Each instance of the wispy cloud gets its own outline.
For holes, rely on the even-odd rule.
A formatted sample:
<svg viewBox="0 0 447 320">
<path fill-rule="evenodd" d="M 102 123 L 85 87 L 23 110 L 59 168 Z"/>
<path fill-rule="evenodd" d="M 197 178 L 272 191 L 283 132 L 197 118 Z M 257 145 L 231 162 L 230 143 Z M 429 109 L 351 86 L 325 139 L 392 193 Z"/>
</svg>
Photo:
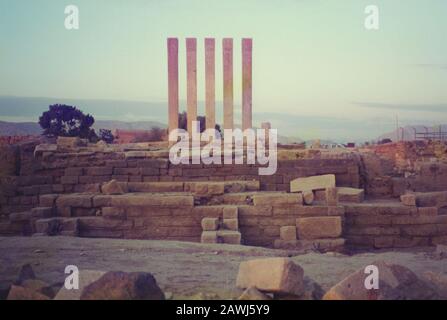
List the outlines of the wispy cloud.
<svg viewBox="0 0 447 320">
<path fill-rule="evenodd" d="M 441 113 L 447 112 L 447 104 L 395 104 L 387 103 L 365 102 L 352 102 L 356 105 L 363 107 L 376 109 L 399 110 L 405 111 L 422 112 L 443 112 Z"/>
</svg>

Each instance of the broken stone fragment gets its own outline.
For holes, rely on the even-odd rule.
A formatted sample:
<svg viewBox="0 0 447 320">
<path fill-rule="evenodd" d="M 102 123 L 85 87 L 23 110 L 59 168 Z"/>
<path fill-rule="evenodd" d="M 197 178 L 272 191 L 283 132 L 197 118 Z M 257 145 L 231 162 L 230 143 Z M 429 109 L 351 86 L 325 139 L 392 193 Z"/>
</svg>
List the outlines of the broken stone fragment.
<svg viewBox="0 0 447 320">
<path fill-rule="evenodd" d="M 239 288 L 244 289 L 254 287 L 263 292 L 274 293 L 294 294 L 298 296 L 304 293 L 304 288 L 303 278 L 304 272 L 301 267 L 288 258 L 269 258 L 265 259 L 260 259 L 245 261 L 240 264 L 236 285 Z"/>
<path fill-rule="evenodd" d="M 101 190 L 103 194 L 110 195 L 120 195 L 124 194 L 124 192 L 119 183 L 115 180 L 108 181 L 110 182 L 105 183 L 101 186 Z"/>
<path fill-rule="evenodd" d="M 221 239 L 223 243 L 228 244 L 238 245 L 241 244 L 241 233 L 237 231 L 225 230 L 220 230 L 218 231 L 217 232 L 217 236 Z"/>
<path fill-rule="evenodd" d="M 81 295 L 81 300 L 165 300 L 164 294 L 157 284 L 156 280 L 151 273 L 139 272 L 131 273 L 119 272 L 108 272 L 97 280 L 85 287 Z"/>
<path fill-rule="evenodd" d="M 7 300 L 50 300 L 50 297 L 38 292 L 31 289 L 16 285 L 11 285 L 7 298 Z"/>
<path fill-rule="evenodd" d="M 292 193 L 312 190 L 313 191 L 318 190 L 322 190 L 336 186 L 336 182 L 335 175 L 331 174 L 327 174 L 329 175 L 314 176 L 302 178 L 298 178 L 291 181 L 290 186 L 290 190 Z"/>
<path fill-rule="evenodd" d="M 314 201 L 315 197 L 313 191 L 309 190 L 302 192 L 303 198 L 303 200 L 304 204 L 308 205 L 312 205 Z"/>
<path fill-rule="evenodd" d="M 324 300 L 404 300 L 423 299 L 421 300 L 433 299 L 437 297 L 436 292 L 420 279 L 409 269 L 401 265 L 389 264 L 383 261 L 370 263 L 378 268 L 379 277 L 378 275 L 379 289 L 367 289 L 365 285 L 365 280 L 371 273 L 365 273 L 365 268 L 362 268 L 349 276 L 330 289 L 323 297 Z"/>
</svg>

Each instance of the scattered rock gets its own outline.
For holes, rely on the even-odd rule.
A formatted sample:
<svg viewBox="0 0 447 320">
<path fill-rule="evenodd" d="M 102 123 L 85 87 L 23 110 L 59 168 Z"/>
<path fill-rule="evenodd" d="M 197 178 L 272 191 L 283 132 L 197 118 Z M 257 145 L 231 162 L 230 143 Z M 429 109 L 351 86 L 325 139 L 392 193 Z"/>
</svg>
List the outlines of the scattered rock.
<svg viewBox="0 0 447 320">
<path fill-rule="evenodd" d="M 83 289 L 89 285 L 102 277 L 106 272 L 102 271 L 92 270 L 79 270 L 79 290 L 67 290 L 63 284 L 60 289 L 57 293 L 54 299 L 57 300 L 80 300 Z"/>
<path fill-rule="evenodd" d="M 268 258 L 266 259 L 260 259 L 245 261 L 240 264 L 238 273 L 236 286 L 242 289 L 246 289 L 250 287 L 255 287 L 262 292 L 277 293 L 281 293 L 299 295 L 303 294 L 304 290 L 303 277 L 304 272 L 302 268 L 291 260 L 287 258 Z"/>
<path fill-rule="evenodd" d="M 258 290 L 256 287 L 250 287 L 246 289 L 238 299 L 239 300 L 248 300 L 252 301 L 261 300 L 271 300 L 271 298 Z"/>
<path fill-rule="evenodd" d="M 142 273 L 108 272 L 99 279 L 85 287 L 81 295 L 81 300 L 164 300 L 165 298 L 164 294 L 158 286 L 154 277 L 149 273 Z"/>
<path fill-rule="evenodd" d="M 45 282 L 41 280 L 35 279 L 29 279 L 27 280 L 26 280 L 21 283 L 21 287 L 37 292 L 46 296 L 52 299 L 55 295 L 55 293 L 52 286 Z"/>
<path fill-rule="evenodd" d="M 434 290 L 421 280 L 409 269 L 400 265 L 390 264 L 383 261 L 379 261 L 371 264 L 377 266 L 379 273 L 379 289 L 366 289 L 364 284 L 365 280 L 368 275 L 363 268 L 350 275 L 330 289 L 323 297 L 324 300 L 420 300 L 436 299 L 438 296 Z"/>
<path fill-rule="evenodd" d="M 108 182 L 103 184 L 101 187 L 101 191 L 103 194 L 110 195 L 120 195 L 125 193 L 119 184 L 116 180 L 112 180 Z"/>
<path fill-rule="evenodd" d="M 31 289 L 20 286 L 14 285 L 12 285 L 9 291 L 9 293 L 7 297 L 7 300 L 49 300 L 51 299 L 47 296 L 41 293 L 35 291 Z"/>
</svg>

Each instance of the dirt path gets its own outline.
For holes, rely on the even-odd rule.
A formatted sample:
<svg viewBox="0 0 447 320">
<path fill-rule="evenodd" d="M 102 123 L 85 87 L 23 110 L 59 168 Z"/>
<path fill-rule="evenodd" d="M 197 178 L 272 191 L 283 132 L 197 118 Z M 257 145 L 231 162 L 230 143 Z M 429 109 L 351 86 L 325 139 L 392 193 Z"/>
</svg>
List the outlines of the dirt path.
<svg viewBox="0 0 447 320">
<path fill-rule="evenodd" d="M 49 283 L 61 282 L 64 278 L 64 270 L 67 265 L 76 265 L 81 270 L 85 269 L 109 271 L 143 271 L 152 273 L 163 290 L 172 293 L 174 298 L 197 298 L 197 293 L 203 293 L 209 298 L 230 298 L 235 284 L 239 263 L 244 260 L 269 256 L 287 256 L 289 252 L 261 248 L 225 245 L 206 245 L 182 242 L 96 239 L 57 237 L 43 237 L 15 238 L 0 238 L 0 288 L 5 288 L 15 279 L 21 265 L 28 263 L 32 264 L 37 276 Z M 308 253 L 291 258 L 304 268 L 305 276 L 317 282 L 325 291 L 338 282 L 350 273 L 377 260 L 382 260 L 406 266 L 419 275 L 426 271 L 447 272 L 447 263 L 443 260 L 431 259 L 426 252 L 391 252 L 364 253 L 348 256 L 337 254 Z"/>
</svg>

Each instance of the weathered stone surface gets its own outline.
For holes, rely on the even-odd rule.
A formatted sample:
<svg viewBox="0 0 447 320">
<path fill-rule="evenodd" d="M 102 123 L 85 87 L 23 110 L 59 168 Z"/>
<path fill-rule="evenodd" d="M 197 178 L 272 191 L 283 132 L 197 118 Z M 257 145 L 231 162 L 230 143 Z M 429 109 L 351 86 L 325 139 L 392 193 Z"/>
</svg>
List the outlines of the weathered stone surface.
<svg viewBox="0 0 447 320">
<path fill-rule="evenodd" d="M 345 202 L 360 203 L 364 201 L 364 191 L 363 189 L 351 188 L 343 187 L 339 187 L 337 188 L 338 194 L 338 200 L 341 202 Z"/>
<path fill-rule="evenodd" d="M 223 208 L 223 219 L 238 219 L 238 207 L 233 207 L 228 206 Z"/>
<path fill-rule="evenodd" d="M 22 287 L 33 291 L 44 295 L 52 299 L 55 295 L 55 293 L 53 287 L 47 283 L 41 280 L 35 279 L 27 279 L 29 280 L 22 281 L 20 285 Z"/>
<path fill-rule="evenodd" d="M 373 289 L 369 290 L 365 288 L 365 279 L 369 275 L 365 273 L 365 268 L 360 269 L 343 280 L 330 289 L 323 297 L 324 300 L 394 300 L 431 299 L 436 298 L 436 292 L 421 280 L 409 269 L 400 265 L 390 264 L 383 261 L 371 263 L 379 269 L 379 289 Z"/>
<path fill-rule="evenodd" d="M 20 268 L 18 276 L 16 282 L 18 284 L 20 284 L 27 280 L 31 280 L 36 279 L 36 277 L 32 267 L 30 264 L 25 264 Z"/>
<path fill-rule="evenodd" d="M 238 299 L 238 300 L 255 301 L 260 300 L 258 301 L 267 300 L 272 300 L 270 299 L 272 298 L 265 294 L 260 291 L 255 287 L 250 287 L 246 289 Z"/>
<path fill-rule="evenodd" d="M 217 233 L 218 237 L 222 240 L 223 243 L 228 244 L 238 245 L 241 244 L 241 233 L 237 231 L 225 230 L 221 230 L 217 231 Z"/>
<path fill-rule="evenodd" d="M 234 231 L 238 231 L 239 229 L 239 223 L 238 219 L 223 219 L 223 227 L 226 229 Z"/>
<path fill-rule="evenodd" d="M 184 182 L 128 182 L 128 192 L 179 192 L 183 192 L 184 188 Z"/>
<path fill-rule="evenodd" d="M 253 196 L 253 202 L 255 206 L 263 206 L 267 205 L 272 206 L 278 205 L 301 204 L 303 203 L 302 194 L 277 193 L 260 193 Z"/>
<path fill-rule="evenodd" d="M 268 258 L 266 259 L 260 259 L 245 261 L 240 264 L 236 285 L 238 288 L 245 289 L 251 287 L 255 287 L 262 292 L 294 294 L 300 296 L 304 291 L 304 287 L 303 278 L 304 272 L 302 268 L 291 260 L 287 258 Z"/>
<path fill-rule="evenodd" d="M 297 239 L 297 231 L 296 226 L 284 226 L 280 228 L 280 236 L 281 240 L 288 241 L 293 241 Z"/>
<path fill-rule="evenodd" d="M 315 199 L 314 192 L 310 190 L 302 192 L 304 205 L 305 204 L 308 205 L 312 205 Z"/>
<path fill-rule="evenodd" d="M 279 249 L 295 250 L 306 251 L 331 252 L 336 251 L 343 251 L 346 240 L 342 238 L 335 238 L 333 239 L 324 239 L 302 240 L 288 240 L 288 241 L 280 239 L 276 239 L 274 242 L 274 248 Z"/>
<path fill-rule="evenodd" d="M 326 204 L 329 206 L 337 206 L 338 204 L 339 199 L 338 196 L 338 191 L 336 187 L 329 187 L 331 188 L 326 188 Z"/>
<path fill-rule="evenodd" d="M 438 208 L 436 207 L 420 207 L 416 209 L 419 215 L 433 216 L 437 216 L 438 214 Z"/>
<path fill-rule="evenodd" d="M 81 143 L 81 142 L 79 137 L 58 137 L 57 140 L 57 146 L 65 147 L 67 148 L 71 148 L 78 147 Z"/>
<path fill-rule="evenodd" d="M 106 195 L 119 195 L 124 194 L 124 191 L 120 185 L 116 180 L 112 180 L 108 182 L 101 185 L 101 192 Z"/>
<path fill-rule="evenodd" d="M 164 294 L 158 286 L 154 277 L 149 273 L 136 273 L 114 272 L 108 272 L 97 280 L 85 287 L 81 295 L 81 300 L 164 300 L 165 298 Z"/>
<path fill-rule="evenodd" d="M 90 195 L 74 194 L 70 195 L 62 195 L 57 198 L 56 202 L 56 206 L 59 207 L 72 207 L 87 208 L 91 208 L 92 206 L 92 196 Z"/>
<path fill-rule="evenodd" d="M 413 194 L 403 194 L 405 195 L 401 195 L 400 198 L 401 202 L 406 206 L 416 206 L 416 196 Z"/>
<path fill-rule="evenodd" d="M 312 190 L 312 191 L 325 189 L 335 187 L 336 182 L 335 175 L 331 174 L 327 175 L 315 176 L 303 178 L 298 178 L 290 182 L 290 192 L 302 192 L 308 190 Z"/>
<path fill-rule="evenodd" d="M 421 277 L 429 283 L 430 283 L 440 297 L 440 298 L 444 300 L 447 299 L 447 274 L 445 273 L 438 273 L 430 271 L 426 271 Z"/>
<path fill-rule="evenodd" d="M 54 211 L 52 207 L 36 207 L 31 210 L 31 217 L 34 218 L 48 218 L 54 215 Z"/>
<path fill-rule="evenodd" d="M 39 203 L 41 207 L 51 207 L 55 204 L 56 198 L 57 200 L 58 195 L 54 194 L 47 194 L 45 195 L 40 195 L 39 199 Z"/>
<path fill-rule="evenodd" d="M 174 207 L 185 206 L 192 207 L 194 204 L 194 197 L 187 195 L 174 195 L 152 194 L 144 194 L 140 195 L 134 194 L 128 194 L 124 195 L 112 197 L 111 202 L 111 206 L 129 207 L 134 206 L 161 206 Z"/>
<path fill-rule="evenodd" d="M 203 231 L 215 231 L 218 229 L 219 225 L 219 219 L 217 218 L 203 218 L 201 222 L 201 224 Z"/>
<path fill-rule="evenodd" d="M 207 243 L 209 244 L 218 243 L 219 241 L 217 233 L 217 231 L 203 231 L 201 237 L 201 243 Z"/>
<path fill-rule="evenodd" d="M 49 300 L 51 299 L 47 296 L 41 293 L 25 287 L 15 285 L 11 285 L 10 291 L 9 291 L 8 295 L 7 300 Z"/>
<path fill-rule="evenodd" d="M 9 220 L 12 222 L 25 222 L 30 220 L 31 218 L 32 213 L 28 211 L 26 212 L 11 213 L 9 216 Z"/>
<path fill-rule="evenodd" d="M 328 238 L 337 238 L 341 236 L 342 232 L 342 222 L 341 217 L 335 216 L 329 217 L 320 217 L 298 218 L 296 221 L 297 225 L 298 239 L 303 240 L 313 239 Z"/>
<path fill-rule="evenodd" d="M 111 207 L 103 207 L 102 210 L 102 217 L 112 219 L 124 219 L 127 217 L 123 208 Z"/>
</svg>

